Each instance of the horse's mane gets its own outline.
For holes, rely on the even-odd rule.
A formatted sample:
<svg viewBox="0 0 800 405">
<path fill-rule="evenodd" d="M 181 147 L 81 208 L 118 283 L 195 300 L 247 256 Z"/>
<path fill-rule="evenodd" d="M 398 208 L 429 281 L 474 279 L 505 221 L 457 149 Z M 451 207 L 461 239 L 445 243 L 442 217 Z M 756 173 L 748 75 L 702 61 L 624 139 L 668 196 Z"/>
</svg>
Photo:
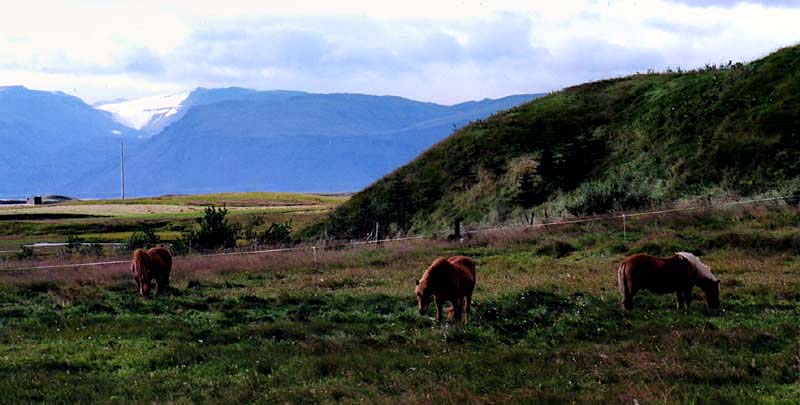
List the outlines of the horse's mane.
<svg viewBox="0 0 800 405">
<path fill-rule="evenodd" d="M 141 276 L 145 277 L 149 274 L 150 257 L 146 250 L 140 249 L 135 249 L 133 261 L 136 270 Z"/>
<path fill-rule="evenodd" d="M 676 255 L 680 256 L 687 260 L 697 269 L 700 276 L 706 279 L 717 282 L 717 278 L 712 274 L 709 267 L 701 261 L 698 257 L 691 253 L 687 252 L 677 252 Z"/>
<path fill-rule="evenodd" d="M 438 257 L 429 267 L 423 274 L 420 280 L 420 283 L 427 281 L 430 277 L 432 272 L 441 267 L 444 263 L 449 264 L 446 258 L 442 257 Z"/>
</svg>

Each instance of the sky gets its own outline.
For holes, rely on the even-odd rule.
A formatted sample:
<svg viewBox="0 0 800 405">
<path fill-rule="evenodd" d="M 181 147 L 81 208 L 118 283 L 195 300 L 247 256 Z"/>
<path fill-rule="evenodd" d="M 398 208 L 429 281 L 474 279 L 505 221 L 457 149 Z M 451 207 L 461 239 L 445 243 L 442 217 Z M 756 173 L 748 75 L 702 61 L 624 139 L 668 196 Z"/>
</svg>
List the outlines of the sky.
<svg viewBox="0 0 800 405">
<path fill-rule="evenodd" d="M 182 92 L 198 87 L 238 87 L 396 95 L 444 104 L 514 94 L 547 92 L 583 82 L 653 70 L 752 60 L 800 41 L 800 1 L 770 0 L 605 0 L 513 1 L 431 0 L 379 1 L 375 0 L 267 1 L 226 0 L 222 1 L 18 1 L 0 0 L 0 85 L 22 85 L 35 89 L 61 91 L 78 96 L 88 102 Z"/>
</svg>

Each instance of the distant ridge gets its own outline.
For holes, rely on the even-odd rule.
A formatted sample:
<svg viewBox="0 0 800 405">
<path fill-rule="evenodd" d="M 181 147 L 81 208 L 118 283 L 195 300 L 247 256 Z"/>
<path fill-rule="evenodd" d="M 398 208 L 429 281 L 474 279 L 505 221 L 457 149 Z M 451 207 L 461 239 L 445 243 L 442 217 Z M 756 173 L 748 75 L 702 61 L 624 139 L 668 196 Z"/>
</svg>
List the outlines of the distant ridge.
<svg viewBox="0 0 800 405">
<path fill-rule="evenodd" d="M 95 109 L 75 97 L 58 92 L 41 92 L 13 85 L 0 91 L 0 135 L 5 147 L 0 149 L 0 195 L 17 196 L 54 193 L 92 198 L 112 197 L 118 194 L 120 178 L 120 143 L 125 142 L 126 172 L 126 192 L 131 195 L 257 190 L 328 192 L 347 192 L 358 190 L 412 158 L 459 127 L 531 99 L 537 95 L 525 95 L 447 106 L 390 96 L 374 96 L 359 94 L 317 94 L 286 90 L 260 91 L 235 87 L 218 89 L 199 88 L 189 93 L 101 104 Z"/>
</svg>

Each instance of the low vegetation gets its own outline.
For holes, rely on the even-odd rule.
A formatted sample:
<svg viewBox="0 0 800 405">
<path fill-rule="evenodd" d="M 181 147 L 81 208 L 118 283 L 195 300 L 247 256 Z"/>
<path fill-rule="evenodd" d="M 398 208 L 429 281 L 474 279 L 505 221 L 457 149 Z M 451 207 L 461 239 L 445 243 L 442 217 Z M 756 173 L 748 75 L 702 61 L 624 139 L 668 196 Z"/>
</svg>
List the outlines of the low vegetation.
<svg viewBox="0 0 800 405">
<path fill-rule="evenodd" d="M 205 206 L 194 205 L 204 201 L 228 210 L 226 217 L 230 226 L 243 228 L 235 241 L 239 247 L 257 244 L 279 244 L 299 238 L 299 230 L 318 221 L 335 206 L 347 198 L 343 196 L 325 196 L 285 193 L 227 193 L 210 195 L 165 197 L 121 201 L 117 200 L 107 200 L 21 208 L 0 207 L 0 261 L 15 258 L 20 246 L 40 242 L 68 242 L 67 238 L 71 236 L 79 238 L 85 247 L 100 243 L 120 243 L 121 249 L 154 245 L 160 243 L 176 244 L 188 252 L 188 240 L 185 233 L 197 230 L 197 220 L 205 217 Z M 60 253 L 58 248 L 36 248 L 35 257 L 49 257 Z M 117 253 L 118 249 L 105 246 L 105 255 Z"/>
<path fill-rule="evenodd" d="M 510 230 L 475 234 L 462 242 L 422 241 L 388 243 L 374 247 L 319 250 L 316 267 L 311 250 L 265 255 L 204 258 L 189 256 L 176 259 L 172 294 L 148 302 L 137 298 L 126 264 L 98 268 L 0 272 L 0 391 L 7 402 L 330 402 L 334 401 L 479 403 L 516 401 L 663 402 L 794 402 L 800 395 L 800 261 L 800 210 L 783 204 L 724 211 L 631 219 L 626 235 L 617 221 L 567 225 L 544 229 Z M 613 267 L 625 254 L 641 251 L 667 255 L 682 248 L 700 253 L 722 282 L 722 313 L 716 317 L 704 310 L 700 296 L 688 313 L 674 310 L 674 297 L 639 293 L 635 311 L 620 311 Z M 473 320 L 464 328 L 436 324 L 416 313 L 414 282 L 437 255 L 468 254 L 479 261 Z"/>
<path fill-rule="evenodd" d="M 764 58 L 749 63 L 658 74 L 639 74 L 623 78 L 589 83 L 559 91 L 478 122 L 474 122 L 342 204 L 327 221 L 329 232 L 339 237 L 356 237 L 369 233 L 379 221 L 382 234 L 437 230 L 449 226 L 456 217 L 470 224 L 516 222 L 532 215 L 583 215 L 646 208 L 711 195 L 718 199 L 767 193 L 796 194 L 800 189 L 800 75 L 800 45 L 780 50 Z M 309 230 L 309 236 L 322 233 L 322 224 Z"/>
</svg>

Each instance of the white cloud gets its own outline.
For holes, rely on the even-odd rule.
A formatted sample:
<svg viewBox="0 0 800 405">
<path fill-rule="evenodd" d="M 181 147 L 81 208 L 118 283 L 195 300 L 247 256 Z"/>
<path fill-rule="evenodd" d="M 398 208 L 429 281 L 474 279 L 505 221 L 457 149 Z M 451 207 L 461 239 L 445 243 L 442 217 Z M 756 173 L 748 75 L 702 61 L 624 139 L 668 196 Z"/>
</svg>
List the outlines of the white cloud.
<svg viewBox="0 0 800 405">
<path fill-rule="evenodd" d="M 264 89 L 279 88 L 327 92 L 351 91 L 399 95 L 440 102 L 449 102 L 527 92 L 547 91 L 589 80 L 672 66 L 692 67 L 755 58 L 800 39 L 800 10 L 787 1 L 693 1 L 633 0 L 493 1 L 458 0 L 387 2 L 314 0 L 298 2 L 229 0 L 225 2 L 195 1 L 98 2 L 93 0 L 57 2 L 0 2 L 0 84 L 21 84 L 36 88 L 66 91 L 90 100 L 168 93 L 194 88 L 237 85 Z"/>
</svg>

